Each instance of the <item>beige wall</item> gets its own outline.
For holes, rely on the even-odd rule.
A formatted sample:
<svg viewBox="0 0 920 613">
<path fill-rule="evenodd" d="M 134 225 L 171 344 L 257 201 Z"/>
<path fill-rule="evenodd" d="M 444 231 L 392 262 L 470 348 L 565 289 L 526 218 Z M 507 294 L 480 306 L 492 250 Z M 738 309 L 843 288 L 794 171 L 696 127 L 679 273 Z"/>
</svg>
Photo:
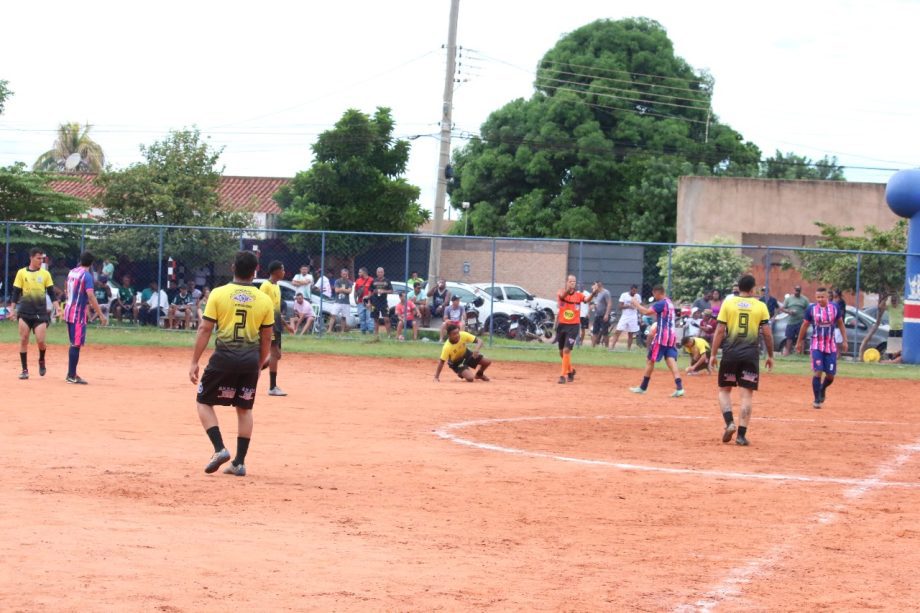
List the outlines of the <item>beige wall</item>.
<svg viewBox="0 0 920 613">
<path fill-rule="evenodd" d="M 892 227 L 898 219 L 889 209 L 884 198 L 885 184 L 830 181 L 797 181 L 737 178 L 681 177 L 679 181 L 677 209 L 677 241 L 683 243 L 707 243 L 721 235 L 742 244 L 745 235 L 784 235 L 782 244 L 790 245 L 798 241 L 788 241 L 793 237 L 801 237 L 801 245 L 810 244 L 807 238 L 820 235 L 815 220 L 842 226 L 851 226 L 861 233 L 868 224 L 885 229 Z"/>
<path fill-rule="evenodd" d="M 566 242 L 546 242 L 504 241 L 498 240 L 496 250 L 496 282 L 517 284 L 541 297 L 552 298 L 563 286 L 567 269 L 568 247 Z M 490 282 L 492 263 L 492 241 L 461 238 L 446 238 L 442 241 L 441 264 L 442 275 L 448 280 L 467 283 Z M 465 261 L 469 263 L 470 274 L 463 273 Z"/>
</svg>

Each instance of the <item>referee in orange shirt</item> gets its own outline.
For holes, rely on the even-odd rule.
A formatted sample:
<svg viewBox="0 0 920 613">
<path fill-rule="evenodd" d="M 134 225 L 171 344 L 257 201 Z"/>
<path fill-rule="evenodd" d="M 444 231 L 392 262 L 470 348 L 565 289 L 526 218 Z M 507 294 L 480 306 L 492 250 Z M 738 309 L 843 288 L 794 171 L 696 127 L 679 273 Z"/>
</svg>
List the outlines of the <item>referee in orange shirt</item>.
<svg viewBox="0 0 920 613">
<path fill-rule="evenodd" d="M 556 324 L 556 336 L 562 362 L 562 368 L 558 383 L 573 382 L 576 372 L 571 363 L 571 353 L 580 335 L 580 304 L 590 302 L 597 293 L 597 285 L 593 287 L 590 295 L 586 297 L 582 292 L 576 291 L 577 281 L 575 275 L 568 275 L 565 288 L 557 294 L 558 310 Z"/>
</svg>

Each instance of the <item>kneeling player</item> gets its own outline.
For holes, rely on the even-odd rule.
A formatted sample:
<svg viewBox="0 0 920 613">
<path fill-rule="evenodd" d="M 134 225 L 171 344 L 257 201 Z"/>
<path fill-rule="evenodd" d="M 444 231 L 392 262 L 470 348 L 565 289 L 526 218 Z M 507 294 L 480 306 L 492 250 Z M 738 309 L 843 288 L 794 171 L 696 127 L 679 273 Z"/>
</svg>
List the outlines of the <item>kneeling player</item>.
<svg viewBox="0 0 920 613">
<path fill-rule="evenodd" d="M 447 327 L 448 337 L 444 344 L 434 378 L 435 381 L 439 381 L 439 377 L 445 363 L 461 378 L 468 382 L 473 382 L 475 378 L 485 381 L 490 381 L 484 373 L 492 361 L 478 353 L 482 346 L 482 340 L 469 333 L 461 331 L 459 326 L 452 324 Z M 472 350 L 467 347 L 471 343 L 475 343 Z"/>
<path fill-rule="evenodd" d="M 681 342 L 684 352 L 690 355 L 690 365 L 685 373 L 689 376 L 695 375 L 705 371 L 708 375 L 712 373 L 709 363 L 711 355 L 709 343 L 701 337 L 685 336 Z"/>
</svg>

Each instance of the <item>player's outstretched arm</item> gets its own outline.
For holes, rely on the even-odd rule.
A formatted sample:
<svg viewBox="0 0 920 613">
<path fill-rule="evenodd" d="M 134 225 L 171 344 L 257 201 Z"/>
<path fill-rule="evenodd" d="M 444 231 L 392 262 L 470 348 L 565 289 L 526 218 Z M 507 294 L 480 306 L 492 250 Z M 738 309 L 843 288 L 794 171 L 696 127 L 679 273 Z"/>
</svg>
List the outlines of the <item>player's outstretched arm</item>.
<svg viewBox="0 0 920 613">
<path fill-rule="evenodd" d="M 198 383 L 199 373 L 199 361 L 202 354 L 207 346 L 213 330 L 214 322 L 208 319 L 202 319 L 197 332 L 189 372 L 190 381 L 194 384 Z"/>
<path fill-rule="evenodd" d="M 445 363 L 445 361 L 443 360 L 439 360 L 434 377 L 434 381 L 437 382 L 439 381 L 439 377 Z"/>
</svg>

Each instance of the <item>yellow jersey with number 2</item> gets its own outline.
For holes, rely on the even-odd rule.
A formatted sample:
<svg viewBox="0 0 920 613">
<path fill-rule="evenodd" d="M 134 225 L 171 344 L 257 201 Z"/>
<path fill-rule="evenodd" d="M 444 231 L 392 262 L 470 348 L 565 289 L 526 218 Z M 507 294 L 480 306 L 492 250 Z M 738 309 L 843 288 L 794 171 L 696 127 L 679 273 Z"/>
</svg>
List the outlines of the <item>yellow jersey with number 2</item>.
<svg viewBox="0 0 920 613">
<path fill-rule="evenodd" d="M 221 367 L 245 369 L 259 366 L 260 344 L 260 330 L 265 327 L 271 327 L 274 323 L 274 305 L 267 295 L 253 286 L 234 283 L 229 283 L 212 290 L 202 318 L 216 323 L 217 331 L 215 346 L 216 350 L 211 363 L 216 357 Z"/>
</svg>

